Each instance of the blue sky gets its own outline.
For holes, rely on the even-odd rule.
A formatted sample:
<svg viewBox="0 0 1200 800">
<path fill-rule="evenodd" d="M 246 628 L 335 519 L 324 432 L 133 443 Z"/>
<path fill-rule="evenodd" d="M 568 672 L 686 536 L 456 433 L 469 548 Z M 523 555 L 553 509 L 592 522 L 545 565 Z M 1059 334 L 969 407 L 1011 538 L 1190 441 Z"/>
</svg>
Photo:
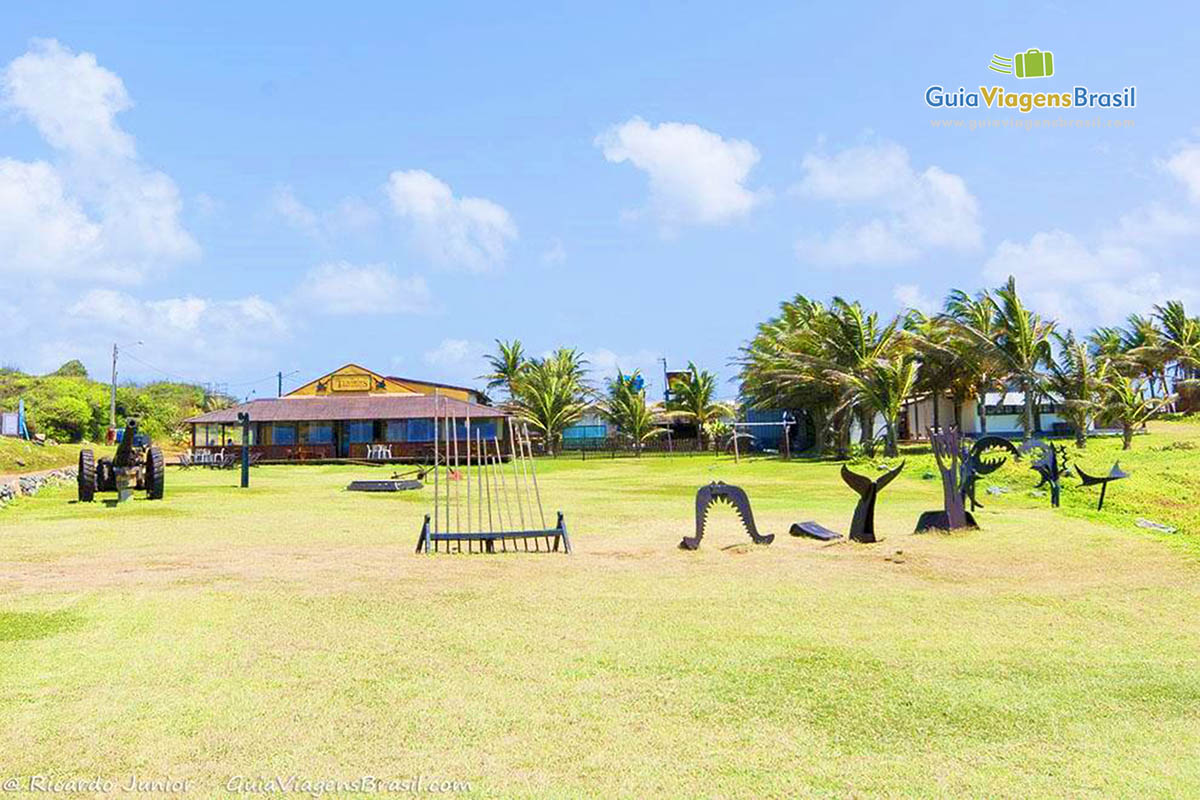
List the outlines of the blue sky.
<svg viewBox="0 0 1200 800">
<path fill-rule="evenodd" d="M 656 388 L 659 356 L 680 367 L 690 358 L 730 378 L 737 349 L 782 300 L 796 293 L 857 297 L 883 313 L 936 304 L 951 286 L 978 289 L 1013 273 L 1039 308 L 1077 328 L 1110 322 L 1173 296 L 1200 308 L 1200 278 L 1191 260 L 1200 236 L 1200 147 L 1197 143 L 1195 10 L 1187 6 L 1063 5 L 917 6 L 666 4 L 547 5 L 455 4 L 328 6 L 201 4 L 191 7 L 113 3 L 6 9 L 0 43 L 0 309 L 1 361 L 44 371 L 73 356 L 104 375 L 110 343 L 143 339 L 121 366 L 128 380 L 170 376 L 229 385 L 235 394 L 271 394 L 276 369 L 306 378 L 351 360 L 390 373 L 462 382 L 482 372 L 481 354 L 495 338 L 521 338 L 534 354 L 565 344 L 588 352 L 598 371 L 643 368 Z M 1136 109 L 1087 111 L 933 110 L 923 100 L 929 85 L 1026 91 L 1115 90 L 1137 85 Z M 932 119 L 1057 119 L 1131 120 L 1131 128 L 934 129 Z M 1025 81 L 987 71 L 989 59 L 1033 47 L 1054 51 L 1056 76 Z"/>
</svg>

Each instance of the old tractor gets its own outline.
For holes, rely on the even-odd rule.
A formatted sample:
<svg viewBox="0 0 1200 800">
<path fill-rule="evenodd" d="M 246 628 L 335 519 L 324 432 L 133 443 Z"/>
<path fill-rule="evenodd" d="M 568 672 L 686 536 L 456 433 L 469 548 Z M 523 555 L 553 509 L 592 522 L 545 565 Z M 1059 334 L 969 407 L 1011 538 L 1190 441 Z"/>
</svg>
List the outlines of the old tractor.
<svg viewBox="0 0 1200 800">
<path fill-rule="evenodd" d="M 80 502 L 92 502 L 96 492 L 117 492 L 117 502 L 128 500 L 135 490 L 145 490 L 149 500 L 161 500 L 164 494 L 165 462 L 160 448 L 151 446 L 147 437 L 138 433 L 136 419 L 129 419 L 121 437 L 114 457 L 97 459 L 91 449 L 84 449 L 80 451 L 77 477 L 78 487 L 78 498 Z"/>
</svg>

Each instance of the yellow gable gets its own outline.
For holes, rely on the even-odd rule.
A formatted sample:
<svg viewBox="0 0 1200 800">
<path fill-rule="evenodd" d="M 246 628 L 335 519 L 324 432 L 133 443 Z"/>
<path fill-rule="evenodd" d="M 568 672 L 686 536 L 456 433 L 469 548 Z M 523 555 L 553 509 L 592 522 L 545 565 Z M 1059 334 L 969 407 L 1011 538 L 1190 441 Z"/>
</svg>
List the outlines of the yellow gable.
<svg viewBox="0 0 1200 800">
<path fill-rule="evenodd" d="M 289 392 L 287 396 L 336 396 L 390 394 L 402 394 L 411 395 L 420 393 L 412 388 L 354 364 L 349 364 Z"/>
</svg>

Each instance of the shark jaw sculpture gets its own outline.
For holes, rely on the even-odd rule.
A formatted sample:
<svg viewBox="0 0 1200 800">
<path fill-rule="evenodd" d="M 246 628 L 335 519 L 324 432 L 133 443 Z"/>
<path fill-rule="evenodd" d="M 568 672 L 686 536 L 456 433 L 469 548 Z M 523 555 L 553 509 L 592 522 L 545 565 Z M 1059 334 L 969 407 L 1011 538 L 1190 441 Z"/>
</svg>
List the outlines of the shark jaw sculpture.
<svg viewBox="0 0 1200 800">
<path fill-rule="evenodd" d="M 903 461 L 898 467 L 873 480 L 866 476 L 853 472 L 843 465 L 841 471 L 842 480 L 860 496 L 853 515 L 849 536 L 852 541 L 863 543 L 873 543 L 877 541 L 874 524 L 874 514 L 878 493 L 900 474 L 905 465 Z"/>
<path fill-rule="evenodd" d="M 771 544 L 775 538 L 773 534 L 762 535 L 758 532 L 748 498 L 744 490 L 736 486 L 717 481 L 697 490 L 695 506 L 695 535 L 691 537 L 684 537 L 679 544 L 680 549 L 695 550 L 699 548 L 705 529 L 708 511 L 716 502 L 723 501 L 733 506 L 749 536 L 755 544 Z"/>
</svg>

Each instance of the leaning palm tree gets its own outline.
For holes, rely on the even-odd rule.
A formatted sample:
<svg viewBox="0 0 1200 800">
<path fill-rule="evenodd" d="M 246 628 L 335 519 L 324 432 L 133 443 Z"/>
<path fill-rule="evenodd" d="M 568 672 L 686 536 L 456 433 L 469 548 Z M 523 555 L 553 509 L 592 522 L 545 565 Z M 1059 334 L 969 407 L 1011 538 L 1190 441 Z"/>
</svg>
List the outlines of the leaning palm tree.
<svg viewBox="0 0 1200 800">
<path fill-rule="evenodd" d="M 1042 383 L 1042 369 L 1051 359 L 1051 336 L 1056 323 L 1044 319 L 1025 306 L 1017 291 L 1015 279 L 1011 275 L 1006 284 L 994 291 L 996 310 L 991 333 L 971 325 L 961 325 L 960 330 L 972 340 L 975 345 L 994 356 L 1000 365 L 1004 377 L 1018 385 L 1024 394 L 1024 412 L 1022 421 L 1025 437 L 1030 438 L 1036 430 L 1035 415 L 1035 402 Z"/>
<path fill-rule="evenodd" d="M 987 434 L 987 393 L 1000 387 L 1002 382 L 1002 369 L 991 345 L 981 345 L 983 341 L 993 342 L 997 334 L 996 326 L 999 310 L 991 293 L 985 290 L 972 296 L 958 288 L 950 292 L 943 306 L 943 315 L 951 324 L 957 340 L 953 345 L 961 354 L 951 391 L 960 402 L 973 397 L 977 404 L 981 434 Z"/>
<path fill-rule="evenodd" d="M 697 427 L 698 447 L 703 449 L 704 426 L 713 420 L 732 415 L 734 411 L 731 405 L 716 399 L 717 385 L 716 375 L 706 370 L 699 370 L 693 362 L 689 362 L 687 372 L 681 377 L 672 382 L 670 400 L 667 405 L 668 410 L 675 412 L 694 422 Z"/>
<path fill-rule="evenodd" d="M 1054 334 L 1060 350 L 1059 359 L 1051 361 L 1048 385 L 1058 397 L 1062 414 L 1073 427 L 1077 447 L 1085 449 L 1087 442 L 1087 432 L 1091 421 L 1098 410 L 1107 379 L 1108 361 L 1094 356 L 1087 340 L 1077 339 L 1073 332 L 1069 331 L 1064 335 Z"/>
<path fill-rule="evenodd" d="M 740 394 L 749 407 L 761 409 L 796 408 L 806 409 L 812 422 L 815 436 L 814 448 L 819 453 L 826 453 L 829 430 L 837 427 L 835 409 L 839 403 L 839 390 L 836 384 L 828 379 L 819 365 L 825 362 L 822 346 L 815 332 L 818 322 L 827 312 L 823 304 L 800 295 L 781 304 L 779 315 L 760 324 L 752 341 L 742 348 L 737 362 L 740 366 Z"/>
<path fill-rule="evenodd" d="M 514 383 L 528 365 L 523 346 L 520 340 L 505 341 L 496 339 L 497 353 L 485 357 L 491 370 L 479 378 L 488 380 L 487 389 L 502 388 L 508 393 L 510 398 L 514 396 L 513 391 Z"/>
<path fill-rule="evenodd" d="M 627 376 L 618 369 L 616 377 L 609 381 L 607 397 L 598 404 L 602 414 L 611 421 L 620 433 L 632 441 L 637 454 L 640 458 L 643 445 L 649 440 L 664 433 L 666 429 L 660 426 L 654 407 L 648 403 L 645 388 L 635 388 L 638 384 L 639 370 Z"/>
<path fill-rule="evenodd" d="M 513 380 L 511 408 L 519 417 L 543 433 L 548 450 L 554 453 L 562 437 L 563 430 L 578 421 L 588 409 L 590 392 L 584 380 L 584 362 L 574 350 L 561 349 L 546 358 L 529 360 Z"/>
<path fill-rule="evenodd" d="M 1154 397 L 1145 392 L 1145 380 L 1122 375 L 1113 375 L 1106 384 L 1105 393 L 1098 416 L 1103 422 L 1121 425 L 1123 437 L 1123 449 L 1127 450 L 1131 448 L 1134 430 L 1144 425 L 1152 418 L 1167 409 L 1175 396 Z"/>
<path fill-rule="evenodd" d="M 865 369 L 857 372 L 832 372 L 832 376 L 838 380 L 844 391 L 843 405 L 856 405 L 867 409 L 883 418 L 885 429 L 885 456 L 898 457 L 898 420 L 905 404 L 911 396 L 916 385 L 918 372 L 917 360 L 910 354 L 901 352 L 888 357 L 879 359 Z"/>
<path fill-rule="evenodd" d="M 1168 363 L 1173 365 L 1174 381 L 1177 392 L 1193 394 L 1200 385 L 1200 317 L 1190 317 L 1186 314 L 1183 303 L 1179 301 L 1170 301 L 1163 305 L 1154 307 L 1154 315 L 1161 328 L 1163 349 Z"/>
</svg>

